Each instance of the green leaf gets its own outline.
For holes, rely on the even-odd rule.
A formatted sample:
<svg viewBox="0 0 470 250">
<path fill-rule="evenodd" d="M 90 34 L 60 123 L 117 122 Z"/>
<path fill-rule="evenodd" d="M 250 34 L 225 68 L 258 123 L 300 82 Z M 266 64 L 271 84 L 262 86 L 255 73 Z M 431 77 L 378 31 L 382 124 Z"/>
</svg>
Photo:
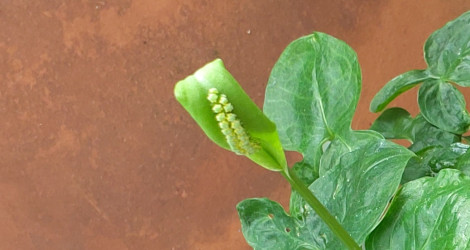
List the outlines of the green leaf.
<svg viewBox="0 0 470 250">
<path fill-rule="evenodd" d="M 301 161 L 296 163 L 295 163 L 292 168 L 295 173 L 303 182 L 304 183 L 311 184 L 314 180 L 318 178 L 317 170 L 315 170 L 314 166 L 308 163 L 304 160 Z"/>
<path fill-rule="evenodd" d="M 366 144 L 354 151 L 345 153 L 340 156 L 336 166 L 332 167 L 320 176 L 309 188 L 325 206 L 338 220 L 359 244 L 363 244 L 367 236 L 378 224 L 400 182 L 400 178 L 407 161 L 414 154 L 405 148 L 383 139 L 371 137 Z M 256 249 L 309 249 L 317 248 L 322 249 L 344 249 L 344 245 L 339 240 L 308 205 L 299 209 L 295 215 L 289 216 L 284 213 L 279 205 L 273 205 L 261 204 L 254 206 L 252 200 L 241 202 L 238 207 L 242 224 L 242 230 L 249 244 Z M 289 237 L 286 237 L 285 228 L 289 228 Z M 273 239 L 279 237 L 279 243 Z M 276 243 L 283 247 L 276 248 Z M 271 243 L 264 247 L 267 241 Z M 263 206 L 269 207 L 267 211 Z M 247 211 L 248 206 L 252 211 Z M 313 245 L 305 245 L 309 242 Z M 275 203 L 264 201 L 270 204 Z"/>
<path fill-rule="evenodd" d="M 368 235 L 380 221 L 382 215 L 386 210 L 389 201 L 398 188 L 402 174 L 407 162 L 414 154 L 405 148 L 389 141 L 382 139 L 375 139 L 355 151 L 342 155 L 338 165 L 321 174 L 320 178 L 313 183 L 310 188 L 325 205 L 333 215 L 337 217 L 340 222 L 351 235 L 359 244 L 363 243 Z M 332 235 L 330 231 L 325 229 L 328 240 L 326 245 L 326 249 L 338 249 L 342 248 L 341 243 Z M 313 222 L 309 222 L 309 216 L 306 222 L 308 224 Z"/>
<path fill-rule="evenodd" d="M 436 80 L 429 80 L 424 82 L 419 90 L 418 97 L 418 102 L 422 115 L 432 124 L 446 131 L 457 134 L 462 134 L 466 132 L 470 123 L 470 118 L 466 109 L 466 104 L 463 96 L 452 84 Z"/>
<path fill-rule="evenodd" d="M 434 173 L 437 173 L 443 169 L 450 168 L 455 168 L 461 156 L 465 154 L 469 148 L 469 145 L 460 143 L 454 143 L 447 147 L 442 149 L 435 152 L 429 162 L 429 166 Z"/>
<path fill-rule="evenodd" d="M 418 84 L 430 78 L 426 70 L 413 70 L 402 74 L 394 78 L 390 81 L 376 94 L 371 102 L 370 107 L 371 112 L 379 112 L 383 110 L 387 105 L 399 95 L 404 92 L 412 88 Z"/>
<path fill-rule="evenodd" d="M 455 168 L 463 172 L 465 175 L 470 176 L 470 151 L 468 151 L 460 157 L 459 158 L 455 166 Z"/>
<path fill-rule="evenodd" d="M 369 130 L 356 130 L 350 132 L 346 137 L 342 138 L 336 138 L 329 144 L 321 158 L 320 163 L 319 174 L 322 175 L 339 164 L 340 158 L 344 154 L 352 152 L 368 146 L 377 141 L 385 138 L 380 134 L 375 131 Z"/>
<path fill-rule="evenodd" d="M 298 220 L 289 216 L 279 204 L 265 198 L 256 198 L 252 199 L 247 199 L 241 202 L 236 206 L 240 217 L 244 236 L 248 244 L 252 246 L 256 250 L 285 250 L 290 249 L 294 250 L 307 249 L 318 249 L 315 235 L 309 233 L 302 228 L 306 227 Z"/>
<path fill-rule="evenodd" d="M 459 143 L 454 143 L 445 147 L 441 146 L 432 146 L 424 149 L 416 153 L 417 157 L 411 159 L 408 163 L 405 169 L 402 179 L 402 184 L 425 176 L 433 176 L 443 169 L 450 168 L 458 168 L 459 163 L 463 165 L 465 161 L 460 159 L 466 154 L 470 145 Z"/>
<path fill-rule="evenodd" d="M 447 82 L 453 82 L 466 87 L 470 86 L 470 12 L 467 12 L 456 19 L 448 23 L 442 28 L 434 32 L 427 40 L 424 48 L 426 61 L 431 74 Z"/>
<path fill-rule="evenodd" d="M 407 139 L 411 141 L 413 140 L 413 136 L 411 131 L 414 119 L 411 116 L 408 111 L 401 108 L 395 107 L 397 108 L 391 108 L 386 110 L 375 120 L 370 129 L 378 132 L 382 134 L 385 138 L 390 139 Z"/>
<path fill-rule="evenodd" d="M 332 141 L 328 143 L 324 150 L 325 151 L 321 158 L 320 163 L 319 174 L 322 175 L 331 169 L 340 164 L 341 156 L 347 153 L 358 150 L 369 145 L 369 144 L 384 138 L 379 133 L 369 130 L 361 130 L 359 131 L 353 131 L 345 138 L 336 138 Z M 289 210 L 293 216 L 300 216 L 304 211 L 306 206 L 308 206 L 304 200 L 294 191 L 292 191 Z M 302 181 L 309 184 L 313 182 L 314 178 L 311 174 L 313 169 L 309 166 L 305 166 L 303 161 L 294 165 L 294 169 L 299 176 L 302 176 Z"/>
<path fill-rule="evenodd" d="M 431 124 L 419 113 L 414 119 L 411 130 L 412 140 L 413 144 L 408 148 L 414 152 L 417 152 L 427 147 L 432 146 L 437 146 L 448 147 L 450 144 L 461 141 L 461 137 L 459 136 L 443 130 Z"/>
<path fill-rule="evenodd" d="M 433 156 L 437 150 L 438 151 L 443 148 L 439 146 L 430 146 L 419 151 L 415 153 L 417 157 L 412 157 L 408 162 L 402 176 L 401 183 L 402 184 L 418 179 L 425 176 L 433 176 L 433 172 L 431 169 L 429 162 L 433 159 Z"/>
<path fill-rule="evenodd" d="M 405 139 L 409 140 L 413 143 L 409 149 L 415 152 L 419 151 L 430 146 L 434 146 L 438 145 L 444 147 L 446 147 L 453 143 L 458 142 L 461 140 L 460 136 L 448 132 L 438 128 L 429 123 L 420 113 L 414 118 L 405 110 L 401 108 L 391 108 L 386 110 L 375 120 L 370 129 L 378 132 L 388 139 Z"/>
<path fill-rule="evenodd" d="M 421 249 L 470 249 L 470 178 L 463 175 L 460 171 L 451 169 L 444 169 L 435 178 L 427 177 L 406 183 L 401 191 L 392 203 L 389 211 L 382 222 L 369 237 L 366 243 L 366 249 L 392 249 L 396 250 Z"/>
<path fill-rule="evenodd" d="M 177 83 L 174 90 L 175 97 L 194 119 L 210 139 L 223 148 L 246 156 L 258 164 L 270 170 L 281 171 L 287 167 L 285 156 L 277 133 L 275 124 L 268 119 L 244 91 L 238 83 L 226 69 L 222 61 L 217 59 L 198 70 L 192 75 Z"/>
<path fill-rule="evenodd" d="M 271 73 L 266 91 L 264 110 L 267 116 L 276 123 L 280 138 L 284 149 L 303 153 L 305 163 L 317 169 L 321 154 L 322 144 L 326 141 L 349 132 L 352 119 L 358 102 L 361 86 L 361 75 L 356 53 L 344 42 L 325 34 L 317 32 L 311 35 L 303 37 L 291 43 L 280 56 Z"/>
</svg>

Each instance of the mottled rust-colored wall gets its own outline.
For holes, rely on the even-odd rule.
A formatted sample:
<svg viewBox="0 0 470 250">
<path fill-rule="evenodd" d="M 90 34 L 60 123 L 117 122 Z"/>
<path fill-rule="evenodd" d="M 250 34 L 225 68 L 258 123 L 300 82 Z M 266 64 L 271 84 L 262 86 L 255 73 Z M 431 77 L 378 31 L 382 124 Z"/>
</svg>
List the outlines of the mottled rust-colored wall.
<svg viewBox="0 0 470 250">
<path fill-rule="evenodd" d="M 231 1 L 203 0 L 118 0 L 112 1 L 0 0 L 0 212 L 0 249 L 93 249 L 249 249 L 242 236 L 235 206 L 238 201 L 250 197 L 265 196 L 287 204 L 290 188 L 277 174 L 266 171 L 247 160 L 222 150 L 211 143 L 172 97 L 174 83 L 216 57 L 224 59 L 227 67 L 260 106 L 263 101 L 263 92 L 271 68 L 285 46 L 294 39 L 315 30 L 326 32 L 346 41 L 357 51 L 362 68 L 364 85 L 358 113 L 354 122 L 354 128 L 367 128 L 376 115 L 368 113 L 368 105 L 374 93 L 393 76 L 413 68 L 423 68 L 422 45 L 430 33 L 470 8 L 470 2 L 465 0 L 377 1 L 351 0 Z M 416 113 L 415 95 L 409 94 L 394 103 L 408 106 Z"/>
</svg>

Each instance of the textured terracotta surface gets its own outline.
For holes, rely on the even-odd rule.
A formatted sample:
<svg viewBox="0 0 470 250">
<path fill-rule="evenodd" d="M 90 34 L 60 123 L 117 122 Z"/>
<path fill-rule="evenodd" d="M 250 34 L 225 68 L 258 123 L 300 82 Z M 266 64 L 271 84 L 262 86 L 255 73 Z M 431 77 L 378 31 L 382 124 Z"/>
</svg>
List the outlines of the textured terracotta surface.
<svg viewBox="0 0 470 250">
<path fill-rule="evenodd" d="M 314 30 L 326 32 L 346 41 L 357 51 L 363 71 L 363 91 L 353 128 L 367 128 L 376 115 L 368 113 L 368 105 L 374 93 L 393 76 L 413 68 L 423 68 L 422 45 L 430 33 L 470 8 L 470 3 L 464 0 L 380 1 L 349 0 L 233 1 L 201 0 L 190 1 L 174 0 L 56 1 L 2 0 L 0 5 L 0 171 L 0 249 L 242 249 L 250 249 L 243 238 L 235 208 L 236 203 L 244 198 L 265 196 L 287 205 L 290 187 L 277 174 L 268 172 L 245 159 L 224 151 L 212 144 L 172 97 L 173 84 L 215 57 L 222 57 L 228 68 L 260 106 L 263 101 L 263 92 L 271 68 L 285 46 L 291 41 Z M 407 105 L 416 114 L 416 97 L 412 92 L 394 103 L 400 105 Z M 299 155 L 289 154 L 290 160 L 299 159 Z"/>
</svg>

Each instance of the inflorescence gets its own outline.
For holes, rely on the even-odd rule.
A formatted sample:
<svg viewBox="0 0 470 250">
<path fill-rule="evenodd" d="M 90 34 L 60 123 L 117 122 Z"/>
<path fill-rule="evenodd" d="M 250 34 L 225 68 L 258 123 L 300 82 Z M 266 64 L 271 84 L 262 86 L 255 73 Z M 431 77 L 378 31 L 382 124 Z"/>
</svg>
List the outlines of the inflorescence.
<svg viewBox="0 0 470 250">
<path fill-rule="evenodd" d="M 238 154 L 249 155 L 255 153 L 257 148 L 257 144 L 251 141 L 249 136 L 246 132 L 241 123 L 237 118 L 237 116 L 232 112 L 234 108 L 227 98 L 225 94 L 219 94 L 219 91 L 215 88 L 209 89 L 207 99 L 211 102 L 212 111 L 216 114 L 215 117 L 221 130 L 225 137 L 227 142 L 232 150 L 233 151 Z"/>
</svg>

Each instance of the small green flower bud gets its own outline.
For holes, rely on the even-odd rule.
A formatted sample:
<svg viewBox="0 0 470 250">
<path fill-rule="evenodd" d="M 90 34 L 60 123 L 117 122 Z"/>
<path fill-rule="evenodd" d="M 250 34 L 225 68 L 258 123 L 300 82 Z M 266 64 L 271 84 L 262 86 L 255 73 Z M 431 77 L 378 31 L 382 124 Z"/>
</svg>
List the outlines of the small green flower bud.
<svg viewBox="0 0 470 250">
<path fill-rule="evenodd" d="M 212 103 L 216 103 L 218 99 L 219 98 L 217 94 L 209 93 L 211 94 L 209 94 L 207 99 Z"/>
<path fill-rule="evenodd" d="M 226 118 L 226 117 L 225 113 L 220 113 L 216 115 L 216 120 L 220 122 L 225 120 Z"/>
<path fill-rule="evenodd" d="M 222 105 L 218 104 L 215 104 L 212 108 L 213 112 L 216 113 L 220 113 L 224 110 L 223 109 Z"/>
<path fill-rule="evenodd" d="M 222 133 L 227 136 L 232 135 L 232 130 L 231 130 L 227 128 L 228 129 L 222 129 Z"/>
<path fill-rule="evenodd" d="M 235 121 L 236 119 L 236 115 L 231 113 L 229 113 L 228 115 L 227 113 L 227 118 L 226 119 L 231 122 Z"/>
<path fill-rule="evenodd" d="M 242 129 L 242 127 L 240 121 L 236 120 L 232 122 L 231 123 L 231 128 L 236 129 Z"/>
<path fill-rule="evenodd" d="M 227 98 L 226 95 L 222 94 L 220 97 L 219 102 L 220 104 L 224 105 L 229 103 Z"/>
<path fill-rule="evenodd" d="M 241 128 L 237 129 L 234 129 L 234 132 L 238 135 L 243 135 L 244 134 L 244 130 Z"/>
<path fill-rule="evenodd" d="M 229 123 L 226 121 L 223 121 L 219 122 L 219 127 L 222 129 L 227 129 L 227 131 L 230 127 L 229 128 Z"/>
<path fill-rule="evenodd" d="M 228 112 L 232 112 L 233 111 L 233 107 L 232 104 L 228 103 L 223 106 L 224 111 L 228 113 Z"/>
</svg>

